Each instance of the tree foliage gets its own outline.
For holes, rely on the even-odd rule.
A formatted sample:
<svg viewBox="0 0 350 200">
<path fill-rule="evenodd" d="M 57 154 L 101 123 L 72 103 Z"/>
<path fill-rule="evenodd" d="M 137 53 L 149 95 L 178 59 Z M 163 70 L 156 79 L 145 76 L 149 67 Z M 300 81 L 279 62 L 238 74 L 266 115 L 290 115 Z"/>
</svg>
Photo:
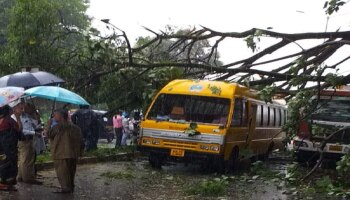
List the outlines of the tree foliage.
<svg viewBox="0 0 350 200">
<path fill-rule="evenodd" d="M 162 67 L 151 67 L 150 64 L 167 62 L 170 63 L 188 59 L 188 55 L 181 52 L 185 45 L 176 46 L 173 41 L 164 41 L 157 44 L 151 42 L 157 38 L 147 37 L 140 37 L 133 47 L 128 47 L 128 39 L 124 32 L 113 25 L 107 23 L 108 29 L 113 30 L 111 35 L 107 37 L 101 37 L 98 32 L 94 33 L 101 39 L 94 41 L 94 47 L 98 47 L 98 51 L 95 49 L 91 51 L 97 56 L 100 56 L 102 51 L 113 49 L 116 50 L 106 55 L 109 63 L 104 62 L 105 59 L 96 62 L 99 72 L 92 74 L 88 80 L 101 81 L 101 85 L 97 84 L 93 90 L 89 87 L 83 87 L 87 90 L 94 91 L 99 91 L 97 97 L 104 100 L 112 110 L 121 109 L 146 108 L 157 91 L 171 80 L 182 78 L 203 78 L 208 72 L 189 67 L 180 67 L 169 65 Z M 190 56 L 196 57 L 199 61 L 203 57 L 207 56 L 208 52 L 206 51 L 209 46 L 208 41 L 204 41 L 192 47 L 194 50 Z M 185 29 L 177 29 L 176 27 L 168 26 L 165 31 L 170 34 L 177 34 L 189 31 Z M 106 73 L 106 68 L 108 73 L 107 77 L 99 75 Z M 130 59 L 133 64 L 129 65 Z M 90 81 L 86 85 L 94 82 Z M 118 31 L 122 33 L 118 35 Z M 221 61 L 215 60 L 219 63 Z"/>
<path fill-rule="evenodd" d="M 310 98 L 324 88 L 335 87 L 350 83 L 350 74 L 344 75 L 338 74 L 339 67 L 350 60 L 350 55 L 346 53 L 341 54 L 339 59 L 331 64 L 327 62 L 339 52 L 350 45 L 350 30 L 328 32 L 283 33 L 267 29 L 254 28 L 241 32 L 221 32 L 205 27 L 195 27 L 184 29 L 179 29 L 169 26 L 163 31 L 158 32 L 145 28 L 153 36 L 147 37 L 140 37 L 135 45 L 131 43 L 126 33 L 114 25 L 110 23 L 108 19 L 101 20 L 106 26 L 107 34 L 90 27 L 90 20 L 85 14 L 88 4 L 87 0 L 0 0 L 0 67 L 3 74 L 16 72 L 23 66 L 36 67 L 62 76 L 67 82 L 66 86 L 82 94 L 93 104 L 104 103 L 111 112 L 121 108 L 130 110 L 134 108 L 146 107 L 157 90 L 171 80 L 179 78 L 205 78 L 239 83 L 249 86 L 258 90 L 260 95 L 266 102 L 270 101 L 272 96 L 277 94 L 289 100 L 289 122 L 285 128 L 291 136 L 297 131 L 300 120 L 305 119 L 314 111 L 315 106 L 310 103 Z M 243 40 L 252 51 L 252 55 L 243 59 L 234 60 L 224 64 L 220 62 L 219 47 L 228 40 Z M 327 0 L 324 5 L 325 13 L 331 15 L 338 11 L 347 2 L 340 0 Z M 347 155 L 339 164 L 339 171 L 348 172 L 349 156 Z M 298 50 L 294 50 L 277 57 L 270 56 L 280 53 L 282 49 L 298 46 Z M 259 43 L 266 38 L 273 40 L 272 44 L 264 48 L 260 47 Z M 304 46 L 302 40 L 314 41 L 313 46 Z"/>
<path fill-rule="evenodd" d="M 149 37 L 140 37 L 135 45 L 132 45 L 126 33 L 114 25 L 109 23 L 108 19 L 100 20 L 105 24 L 109 34 L 102 33 L 95 29 L 90 27 L 90 22 L 85 13 L 87 5 L 86 1 L 79 0 L 43 1 L 45 0 L 32 1 L 18 0 L 11 8 L 9 25 L 6 38 L 9 44 L 6 53 L 1 54 L 1 60 L 6 60 L 1 68 L 16 72 L 20 66 L 38 66 L 43 70 L 47 70 L 64 77 L 71 88 L 82 93 L 93 103 L 106 102 L 110 108 L 121 107 L 131 101 L 130 107 L 144 107 L 144 99 L 150 99 L 151 95 L 169 80 L 182 77 L 199 78 L 208 78 L 218 80 L 234 81 L 258 89 L 267 102 L 272 95 L 277 93 L 291 100 L 299 92 L 311 89 L 318 89 L 350 83 L 350 75 L 342 76 L 336 73 L 338 66 L 349 60 L 350 56 L 345 55 L 331 66 L 324 63 L 342 48 L 349 46 L 350 31 L 319 32 L 309 33 L 282 33 L 266 29 L 253 28 L 242 32 L 219 32 L 206 27 L 193 27 L 179 30 L 169 25 L 164 31 L 157 32 L 146 28 L 153 36 Z M 221 44 L 228 40 L 244 40 L 253 53 L 250 57 L 224 64 L 220 62 L 219 48 Z M 339 0 L 328 0 L 324 10 L 329 14 L 336 12 L 344 3 Z M 278 53 L 280 49 L 297 45 L 300 50 L 274 58 L 268 57 Z M 259 47 L 259 42 L 266 38 L 274 39 L 275 43 L 265 48 Z M 315 45 L 311 47 L 303 47 L 302 40 L 315 40 Z M 1 2 L 10 2 L 10 0 L 4 0 Z"/>
<path fill-rule="evenodd" d="M 90 23 L 88 17 L 84 14 L 87 8 L 86 2 L 81 0 L 76 0 L 72 1 L 66 0 L 61 0 L 57 1 L 51 0 L 18 0 L 16 1 L 7 1 L 12 3 L 12 6 L 9 6 L 6 16 L 9 25 L 6 28 L 6 39 L 7 43 L 2 47 L 7 50 L 0 56 L 7 60 L 6 66 L 11 66 L 11 70 L 15 71 L 24 66 L 35 67 L 39 67 L 43 70 L 54 71 L 59 71 L 61 66 L 67 67 L 67 61 L 81 44 L 84 39 L 80 33 L 88 27 Z"/>
</svg>

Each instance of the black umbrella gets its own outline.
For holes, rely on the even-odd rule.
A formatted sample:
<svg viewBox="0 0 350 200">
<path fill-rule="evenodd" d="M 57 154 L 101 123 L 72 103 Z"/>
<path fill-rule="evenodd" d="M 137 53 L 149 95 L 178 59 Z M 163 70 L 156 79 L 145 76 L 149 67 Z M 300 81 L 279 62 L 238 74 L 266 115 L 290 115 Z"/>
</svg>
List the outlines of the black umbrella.
<svg viewBox="0 0 350 200">
<path fill-rule="evenodd" d="M 39 72 L 20 72 L 8 75 L 5 76 L 0 78 L 0 87 L 13 86 L 21 87 L 25 88 L 29 88 L 37 86 L 48 85 L 56 86 L 60 84 L 65 82 L 64 80 L 50 73 L 42 71 L 37 71 Z"/>
</svg>

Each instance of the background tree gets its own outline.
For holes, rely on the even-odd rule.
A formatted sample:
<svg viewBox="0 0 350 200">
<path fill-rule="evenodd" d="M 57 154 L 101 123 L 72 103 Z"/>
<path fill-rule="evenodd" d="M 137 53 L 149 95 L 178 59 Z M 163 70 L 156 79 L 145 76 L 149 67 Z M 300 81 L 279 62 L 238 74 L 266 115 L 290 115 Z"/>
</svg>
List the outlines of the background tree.
<svg viewBox="0 0 350 200">
<path fill-rule="evenodd" d="M 106 58 L 94 63 L 98 72 L 91 75 L 86 83 L 80 86 L 85 88 L 85 91 L 99 91 L 94 102 L 100 102 L 102 98 L 109 108 L 114 108 L 112 111 L 120 108 L 130 110 L 134 108 L 145 108 L 149 103 L 154 94 L 167 83 L 172 80 L 182 78 L 203 78 L 208 72 L 189 67 L 166 66 L 161 68 L 154 68 L 146 66 L 151 63 L 168 62 L 177 62 L 180 60 L 186 60 L 188 56 L 182 53 L 183 46 L 174 46 L 174 42 L 170 41 L 166 41 L 156 44 L 152 44 L 144 48 L 144 45 L 150 44 L 150 42 L 156 38 L 146 37 L 140 37 L 133 48 L 134 50 L 133 59 L 137 60 L 136 62 L 144 65 L 146 67 L 129 65 L 124 65 L 129 61 L 130 57 L 129 49 L 127 47 L 128 43 L 126 35 L 120 34 L 119 38 L 117 33 L 118 29 L 112 25 L 107 24 L 108 28 L 114 32 L 108 37 L 103 37 L 96 35 L 101 40 L 96 40 L 94 46 L 98 47 L 98 51 L 93 50 L 94 55 L 98 57 L 106 51 L 114 49 L 113 53 L 108 55 L 108 63 L 105 62 Z M 203 41 L 194 46 L 195 51 L 191 53 L 200 61 L 202 57 L 207 56 L 207 50 L 210 46 L 208 41 Z M 168 26 L 165 31 L 170 34 L 177 34 L 188 30 L 178 30 L 174 27 Z M 104 72 L 108 72 L 108 76 L 104 76 Z M 100 84 L 93 84 L 100 81 Z M 89 85 L 93 87 L 83 87 Z M 215 62 L 220 63 L 218 59 Z M 115 67 L 107 67 L 111 65 Z M 123 36 L 124 42 L 122 40 Z"/>
<path fill-rule="evenodd" d="M 8 41 L 7 38 L 7 28 L 9 21 L 9 9 L 13 6 L 14 2 L 13 0 L 0 0 L 0 45 L 0 66 L 7 66 L 8 61 L 5 56 L 6 54 L 6 46 Z M 7 67 L 2 67 L 2 68 L 1 72 L 4 74 L 6 74 L 11 71 L 7 69 L 9 68 Z"/>
<path fill-rule="evenodd" d="M 61 0 L 57 1 L 51 0 L 17 0 L 6 14 L 9 19 L 9 23 L 6 34 L 7 43 L 6 50 L 8 53 L 2 55 L 7 59 L 11 69 L 15 71 L 24 66 L 38 67 L 42 70 L 54 72 L 59 72 L 65 68 L 73 68 L 74 65 L 70 65 L 71 59 L 76 58 L 75 53 L 80 47 L 84 41 L 84 36 L 80 33 L 90 25 L 90 20 L 85 14 L 87 7 L 87 2 L 80 0 Z"/>
</svg>

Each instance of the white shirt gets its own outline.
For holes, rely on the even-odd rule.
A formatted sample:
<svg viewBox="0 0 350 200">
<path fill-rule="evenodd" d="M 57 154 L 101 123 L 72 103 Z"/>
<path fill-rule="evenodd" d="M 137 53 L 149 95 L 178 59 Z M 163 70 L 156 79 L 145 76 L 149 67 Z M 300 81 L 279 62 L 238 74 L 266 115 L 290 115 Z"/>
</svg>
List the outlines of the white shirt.
<svg viewBox="0 0 350 200">
<path fill-rule="evenodd" d="M 24 113 L 20 116 L 20 117 L 22 125 L 22 131 L 24 135 L 34 135 L 35 133 L 34 124 L 33 120 L 28 114 Z M 16 121 L 17 121 L 15 116 L 14 113 L 11 117 Z"/>
</svg>

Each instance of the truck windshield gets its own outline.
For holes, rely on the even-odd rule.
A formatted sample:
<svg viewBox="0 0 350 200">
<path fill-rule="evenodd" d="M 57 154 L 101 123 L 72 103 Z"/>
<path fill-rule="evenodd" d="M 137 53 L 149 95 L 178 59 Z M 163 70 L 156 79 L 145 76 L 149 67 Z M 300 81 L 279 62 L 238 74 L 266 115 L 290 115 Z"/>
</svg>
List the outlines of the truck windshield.
<svg viewBox="0 0 350 200">
<path fill-rule="evenodd" d="M 149 119 L 161 121 L 171 121 L 181 123 L 181 122 L 185 123 L 192 122 L 210 124 L 215 124 L 226 125 L 228 117 L 230 105 L 230 101 L 229 99 L 213 97 L 201 96 L 184 95 L 172 94 L 160 94 L 156 100 L 147 117 Z"/>
<path fill-rule="evenodd" d="M 343 98 L 345 97 L 334 97 L 331 99 L 321 99 L 319 103 L 320 108 L 315 111 L 312 115 L 312 119 L 317 120 L 329 121 L 338 122 L 350 122 L 350 99 L 349 97 Z"/>
</svg>

